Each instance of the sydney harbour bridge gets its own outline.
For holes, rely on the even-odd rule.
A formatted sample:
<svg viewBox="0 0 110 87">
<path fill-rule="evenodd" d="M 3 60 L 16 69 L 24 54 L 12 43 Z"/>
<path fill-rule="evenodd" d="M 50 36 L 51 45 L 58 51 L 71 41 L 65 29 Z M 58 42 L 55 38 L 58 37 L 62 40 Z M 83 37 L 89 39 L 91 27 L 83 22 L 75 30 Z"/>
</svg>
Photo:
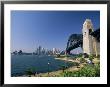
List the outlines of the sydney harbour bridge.
<svg viewBox="0 0 110 87">
<path fill-rule="evenodd" d="M 70 35 L 70 36 L 67 43 L 66 52 L 68 54 L 70 54 L 70 51 L 75 49 L 76 48 L 81 47 L 82 49 L 83 43 L 83 35 L 81 34 L 74 34 Z M 97 29 L 93 32 L 90 33 L 91 36 L 95 37 L 98 42 L 100 42 L 100 29 L 101 28 Z"/>
</svg>

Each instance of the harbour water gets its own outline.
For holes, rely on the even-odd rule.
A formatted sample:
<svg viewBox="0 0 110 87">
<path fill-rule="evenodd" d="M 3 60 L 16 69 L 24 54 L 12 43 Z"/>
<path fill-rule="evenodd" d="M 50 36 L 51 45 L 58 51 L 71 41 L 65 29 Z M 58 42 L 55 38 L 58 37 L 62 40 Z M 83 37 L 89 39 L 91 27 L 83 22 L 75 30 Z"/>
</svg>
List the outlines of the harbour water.
<svg viewBox="0 0 110 87">
<path fill-rule="evenodd" d="M 11 76 L 20 76 L 25 75 L 26 71 L 26 70 L 34 68 L 34 70 L 38 73 L 42 73 L 54 71 L 61 69 L 61 67 L 65 65 L 69 67 L 73 65 L 74 64 L 70 62 L 66 62 L 61 60 L 54 59 L 56 58 L 53 56 L 39 55 L 40 56 L 36 55 L 12 55 L 11 58 Z"/>
</svg>

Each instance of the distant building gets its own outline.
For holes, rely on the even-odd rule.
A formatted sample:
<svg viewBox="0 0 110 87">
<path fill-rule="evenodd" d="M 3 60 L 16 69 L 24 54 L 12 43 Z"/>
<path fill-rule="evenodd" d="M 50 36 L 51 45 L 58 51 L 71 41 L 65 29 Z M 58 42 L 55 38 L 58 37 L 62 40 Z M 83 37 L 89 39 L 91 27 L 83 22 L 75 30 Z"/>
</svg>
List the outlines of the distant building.
<svg viewBox="0 0 110 87">
<path fill-rule="evenodd" d="M 54 47 L 52 51 L 53 53 L 54 55 L 55 53 L 55 49 Z"/>
<path fill-rule="evenodd" d="M 52 53 L 55 54 L 60 54 L 60 50 L 56 48 L 53 48 Z"/>
</svg>

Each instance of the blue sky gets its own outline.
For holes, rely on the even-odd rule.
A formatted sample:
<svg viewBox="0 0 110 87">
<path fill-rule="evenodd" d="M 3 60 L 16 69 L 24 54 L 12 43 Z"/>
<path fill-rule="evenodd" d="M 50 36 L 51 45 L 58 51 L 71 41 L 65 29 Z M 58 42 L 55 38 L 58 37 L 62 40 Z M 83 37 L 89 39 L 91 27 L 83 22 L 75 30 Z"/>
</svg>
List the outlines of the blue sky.
<svg viewBox="0 0 110 87">
<path fill-rule="evenodd" d="M 74 33 L 76 34 L 82 33 L 82 26 L 84 22 L 87 18 L 92 20 L 93 25 L 95 29 L 99 28 L 100 26 L 100 12 L 98 11 L 12 11 L 11 14 L 11 49 L 12 51 L 16 50 L 20 50 L 21 49 L 26 52 L 31 52 L 35 51 L 35 50 L 39 45 L 45 48 L 50 49 L 54 48 L 58 48 L 61 50 L 65 50 L 67 42 L 68 39 L 70 35 Z M 79 49 L 80 51 L 80 48 Z"/>
</svg>

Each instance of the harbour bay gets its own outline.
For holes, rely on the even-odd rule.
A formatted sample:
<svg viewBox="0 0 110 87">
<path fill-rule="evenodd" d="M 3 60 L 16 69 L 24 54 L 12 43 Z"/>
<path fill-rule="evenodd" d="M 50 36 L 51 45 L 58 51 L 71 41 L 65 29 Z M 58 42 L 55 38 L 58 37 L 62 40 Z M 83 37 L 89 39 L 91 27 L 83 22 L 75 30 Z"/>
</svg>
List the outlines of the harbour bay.
<svg viewBox="0 0 110 87">
<path fill-rule="evenodd" d="M 56 58 L 53 56 L 43 55 L 12 55 L 11 58 L 12 58 L 11 61 L 11 74 L 12 78 L 14 76 L 21 76 L 26 74 L 26 70 L 30 69 L 34 69 L 36 73 L 40 74 L 38 73 L 44 73 L 54 71 L 60 70 L 62 67 L 62 66 L 66 66 L 70 67 L 74 65 L 73 64 L 72 62 L 68 62 L 61 60 L 54 59 Z"/>
</svg>

